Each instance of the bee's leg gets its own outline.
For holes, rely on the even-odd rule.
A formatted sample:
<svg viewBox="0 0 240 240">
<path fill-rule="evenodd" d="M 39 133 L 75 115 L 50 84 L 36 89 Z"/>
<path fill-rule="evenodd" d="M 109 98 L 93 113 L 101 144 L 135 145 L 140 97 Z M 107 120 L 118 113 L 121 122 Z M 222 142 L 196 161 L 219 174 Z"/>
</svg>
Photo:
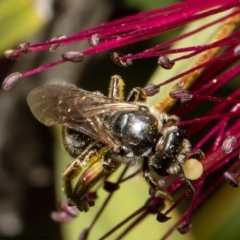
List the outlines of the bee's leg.
<svg viewBox="0 0 240 240">
<path fill-rule="evenodd" d="M 64 182 L 64 191 L 68 199 L 71 199 L 73 195 L 73 187 L 72 182 L 80 173 L 82 169 L 81 163 L 79 159 L 77 159 L 72 162 L 72 163 L 68 165 L 62 174 L 62 178 Z"/>
<path fill-rule="evenodd" d="M 120 76 L 116 75 L 115 75 L 111 77 L 108 94 L 108 97 L 111 98 L 117 99 L 124 100 L 124 88 L 125 84 L 123 80 Z M 129 102 L 141 102 L 145 103 L 147 98 L 147 95 L 144 89 L 139 87 L 135 87 L 137 88 L 133 88 L 129 94 L 126 101 Z"/>
<path fill-rule="evenodd" d="M 123 100 L 124 98 L 124 86 L 125 84 L 123 80 L 120 76 L 117 75 L 113 75 L 111 78 L 109 86 L 108 95 L 109 98 L 111 98 Z"/>
<path fill-rule="evenodd" d="M 75 178 L 79 175 L 82 169 L 81 164 L 81 162 L 77 159 L 76 159 L 66 168 L 62 175 L 64 182 L 64 190 L 67 197 L 70 205 L 76 206 L 79 210 L 80 211 L 88 211 L 89 207 L 93 206 L 94 204 L 94 200 L 92 199 L 87 198 L 86 195 L 93 186 L 101 179 L 102 179 L 106 171 L 102 163 L 103 162 L 99 160 L 95 162 L 94 162 L 89 166 L 87 168 L 81 175 L 75 187 L 74 187 L 72 183 Z"/>
<path fill-rule="evenodd" d="M 73 190 L 73 195 L 72 193 L 71 202 L 80 210 L 78 211 L 83 211 L 87 212 L 91 206 L 94 206 L 94 200 L 96 199 L 89 198 L 88 194 L 91 188 L 98 182 L 102 179 L 103 179 L 106 174 L 106 172 L 101 160 L 99 159 L 93 163 L 89 166 L 87 168 L 81 175 Z"/>
<path fill-rule="evenodd" d="M 154 195 L 157 196 L 161 197 L 165 199 L 168 199 L 172 204 L 173 200 L 172 197 L 165 191 L 161 188 L 157 182 L 151 175 L 148 163 L 148 158 L 144 156 L 142 170 L 143 176 L 147 182 L 154 191 Z"/>
<path fill-rule="evenodd" d="M 147 98 L 147 96 L 144 90 L 145 89 L 143 89 L 139 87 L 136 87 L 132 89 L 129 94 L 126 101 L 129 102 L 138 102 L 145 103 Z"/>
<path fill-rule="evenodd" d="M 189 159 L 190 157 L 193 158 L 197 158 L 195 159 L 200 160 L 206 157 L 205 156 L 205 155 L 201 149 L 197 149 L 196 151 L 190 154 Z"/>
<path fill-rule="evenodd" d="M 85 170 L 81 175 L 74 188 L 72 192 L 72 195 L 70 200 L 74 206 L 75 205 L 81 211 L 88 211 L 89 207 L 94 206 L 94 200 L 96 199 L 90 198 L 88 194 L 91 189 L 101 180 L 108 174 L 115 171 L 119 165 L 110 159 L 109 160 L 107 152 L 109 149 L 105 147 L 104 146 L 95 156 L 91 158 Z"/>
<path fill-rule="evenodd" d="M 184 182 L 188 185 L 194 195 L 195 192 L 195 189 L 190 181 L 185 175 L 184 170 L 183 172 L 183 167 L 181 166 L 180 165 L 181 169 L 181 174 L 182 172 Z"/>
<path fill-rule="evenodd" d="M 162 122 L 165 127 L 174 126 L 178 124 L 179 122 L 179 118 L 177 116 L 173 115 L 168 115 L 167 113 L 163 112 L 162 111 L 159 115 L 160 122 Z"/>
</svg>

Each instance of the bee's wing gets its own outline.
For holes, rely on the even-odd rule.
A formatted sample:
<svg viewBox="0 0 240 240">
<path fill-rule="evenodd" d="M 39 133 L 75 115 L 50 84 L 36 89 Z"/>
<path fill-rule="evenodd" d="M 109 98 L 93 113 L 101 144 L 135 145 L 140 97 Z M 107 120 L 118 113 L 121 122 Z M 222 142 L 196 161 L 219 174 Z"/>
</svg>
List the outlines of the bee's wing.
<svg viewBox="0 0 240 240">
<path fill-rule="evenodd" d="M 48 126 L 55 124 L 60 124 L 85 134 L 93 138 L 114 148 L 120 145 L 119 140 L 114 138 L 110 132 L 103 125 L 103 116 L 109 111 L 117 110 L 126 111 L 136 111 L 139 106 L 132 104 L 123 102 L 103 96 L 103 95 L 97 92 L 89 92 L 67 84 L 55 84 L 51 85 L 46 85 L 35 89 L 30 92 L 27 98 L 28 104 L 34 116 L 42 123 Z"/>
<path fill-rule="evenodd" d="M 133 103 L 124 102 L 120 100 L 107 97 L 98 92 L 90 92 L 79 89 L 83 93 L 77 99 L 76 97 L 75 106 L 73 106 L 77 109 L 78 113 L 79 114 L 84 118 L 86 118 L 99 115 L 100 114 L 105 114 L 109 112 L 110 111 L 127 111 L 125 112 L 135 111 L 139 110 L 139 106 Z"/>
<path fill-rule="evenodd" d="M 71 120 L 75 119 L 75 121 L 83 121 L 82 117 L 78 113 L 79 119 L 77 119 L 77 112 L 73 107 L 77 97 L 79 93 L 79 89 L 71 85 L 61 84 L 56 84 L 54 85 L 47 85 L 40 87 L 33 90 L 28 94 L 27 101 L 30 108 L 34 116 L 42 123 L 48 126 L 58 123 L 61 124 L 65 123 L 66 119 Z M 62 100 L 66 98 L 68 100 Z"/>
</svg>

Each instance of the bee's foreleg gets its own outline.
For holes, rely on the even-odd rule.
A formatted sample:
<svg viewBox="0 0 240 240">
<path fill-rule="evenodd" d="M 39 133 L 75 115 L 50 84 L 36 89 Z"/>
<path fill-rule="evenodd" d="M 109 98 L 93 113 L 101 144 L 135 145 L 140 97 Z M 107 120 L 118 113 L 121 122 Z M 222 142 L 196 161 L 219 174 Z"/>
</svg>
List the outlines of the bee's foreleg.
<svg viewBox="0 0 240 240">
<path fill-rule="evenodd" d="M 142 171 L 143 176 L 151 188 L 154 192 L 154 196 L 163 197 L 161 198 L 167 199 L 172 203 L 173 201 L 172 197 L 165 191 L 161 188 L 157 181 L 153 178 L 150 172 L 150 171 L 148 163 L 148 159 L 146 156 L 143 160 L 143 164 Z"/>
<path fill-rule="evenodd" d="M 136 87 L 132 89 L 129 94 L 126 101 L 129 102 L 138 102 L 145 103 L 147 99 L 147 96 L 145 91 L 143 91 L 145 90 L 139 87 Z"/>
</svg>

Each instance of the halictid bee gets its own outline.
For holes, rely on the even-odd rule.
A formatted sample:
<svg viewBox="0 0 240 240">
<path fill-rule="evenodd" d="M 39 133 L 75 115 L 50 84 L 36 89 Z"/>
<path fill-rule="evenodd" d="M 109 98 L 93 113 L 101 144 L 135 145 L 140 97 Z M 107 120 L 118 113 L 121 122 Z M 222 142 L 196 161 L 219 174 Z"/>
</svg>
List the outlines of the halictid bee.
<svg viewBox="0 0 240 240">
<path fill-rule="evenodd" d="M 88 211 L 89 207 L 94 206 L 94 200 L 89 198 L 87 194 L 94 185 L 108 174 L 113 172 L 122 164 L 133 165 L 140 162 L 142 163 L 142 172 L 144 177 L 156 196 L 160 196 L 164 198 L 171 199 L 167 192 L 162 189 L 158 184 L 158 180 L 154 178 L 153 172 L 160 176 L 165 176 L 171 174 L 182 174 L 193 191 L 194 189 L 190 182 L 184 174 L 183 169 L 184 162 L 191 156 L 191 145 L 185 133 L 185 131 L 177 127 L 179 120 L 176 116 L 157 111 L 154 107 L 148 107 L 146 104 L 146 94 L 143 88 L 134 88 L 130 93 L 125 102 L 123 93 L 124 87 L 124 83 L 120 76 L 115 75 L 111 78 L 108 96 L 104 96 L 101 92 L 89 92 L 71 85 L 65 84 L 55 84 L 42 86 L 31 91 L 28 96 L 27 100 L 31 110 L 35 117 L 42 123 L 48 126 L 55 124 L 59 124 L 63 125 L 62 132 L 63 144 L 66 150 L 74 159 L 66 168 L 62 175 L 64 183 L 64 189 L 70 205 L 74 205 L 81 211 Z M 79 176 L 79 179 L 74 187 L 72 181 Z"/>
</svg>

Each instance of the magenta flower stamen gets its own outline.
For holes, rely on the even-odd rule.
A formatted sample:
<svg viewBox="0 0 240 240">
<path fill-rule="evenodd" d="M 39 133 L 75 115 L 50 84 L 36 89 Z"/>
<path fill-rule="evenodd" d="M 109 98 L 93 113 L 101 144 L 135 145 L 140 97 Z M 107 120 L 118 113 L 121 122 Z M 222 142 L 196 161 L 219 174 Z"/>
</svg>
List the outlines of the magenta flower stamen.
<svg viewBox="0 0 240 240">
<path fill-rule="evenodd" d="M 227 154 L 231 153 L 233 149 L 233 147 L 234 143 L 238 140 L 233 136 L 229 136 L 223 141 L 222 148 L 223 152 L 225 152 Z"/>
<path fill-rule="evenodd" d="M 61 201 L 60 206 L 60 212 L 55 212 L 55 211 L 51 213 L 51 217 L 54 221 L 62 223 L 70 222 L 70 221 L 78 216 L 78 211 L 76 207 L 74 206 L 68 206 L 66 202 L 65 201 Z"/>
<path fill-rule="evenodd" d="M 2 84 L 2 86 L 4 90 L 9 90 L 21 77 L 22 79 L 22 74 L 18 72 L 16 72 L 11 74 L 6 78 L 5 79 Z"/>
<path fill-rule="evenodd" d="M 211 1 L 211 4 L 207 1 L 195 2 L 197 1 L 191 1 L 185 2 L 161 9 L 147 12 L 147 13 L 137 15 L 133 17 L 128 17 L 100 25 L 91 29 L 86 30 L 68 37 L 57 37 L 45 43 L 33 44 L 26 49 L 28 53 L 46 50 L 54 46 L 64 45 L 85 40 L 87 40 L 93 36 L 100 36 L 103 41 L 91 48 L 80 51 L 85 55 L 94 54 L 103 51 L 115 49 L 119 46 L 122 46 L 146 39 L 163 33 L 169 30 L 183 25 L 192 21 L 230 9 L 238 5 L 238 0 L 226 1 L 222 0 L 220 1 Z M 35 73 L 46 70 L 56 65 L 64 63 L 64 61 L 58 60 L 54 63 L 45 65 L 40 67 L 34 71 L 30 72 L 22 73 L 23 77 L 29 76 Z M 201 28 L 197 31 L 194 31 L 190 34 L 195 34 L 207 27 L 209 27 L 213 24 L 222 21 L 230 16 L 237 15 L 239 10 L 236 11 L 225 16 Z M 153 56 L 166 55 L 166 50 L 155 54 L 153 52 L 158 49 L 149 49 L 148 52 L 143 52 L 140 58 L 145 57 L 145 59 L 150 52 Z M 194 55 L 210 48 L 214 47 L 214 43 L 209 45 L 202 46 L 197 50 L 200 47 L 195 47 L 192 54 Z M 15 58 L 24 52 L 17 50 L 14 53 Z M 125 57 L 121 60 L 134 59 L 136 55 Z M 200 12 L 215 6 L 215 8 L 201 13 Z M 157 48 L 160 49 L 164 47 L 164 45 L 158 45 Z M 215 43 L 215 45 L 222 46 L 220 41 L 219 43 Z M 190 36 L 186 33 L 185 37 Z M 181 50 L 173 50 L 177 52 Z M 179 37 L 174 40 L 179 40 Z M 187 55 L 185 58 L 191 56 Z M 173 43 L 172 41 L 167 44 Z M 223 39 L 222 41 L 228 41 Z M 185 51 L 188 51 L 186 47 Z M 185 72 L 187 75 L 189 72 Z M 180 60 L 181 58 L 176 59 Z"/>
<path fill-rule="evenodd" d="M 97 46 L 100 42 L 100 40 L 102 40 L 101 36 L 99 35 L 101 34 L 96 34 L 98 33 L 91 35 L 89 39 L 88 40 L 89 44 L 93 47 Z"/>
<path fill-rule="evenodd" d="M 73 62 L 75 63 L 83 61 L 83 57 L 84 57 L 83 53 L 78 51 L 68 51 L 70 52 L 66 52 L 62 54 L 62 58 L 67 61 Z"/>
<path fill-rule="evenodd" d="M 228 183 L 232 186 L 236 188 L 237 187 L 239 187 L 239 180 L 236 176 L 236 175 L 232 173 L 227 171 L 227 172 L 224 173 L 224 176 Z"/>
<path fill-rule="evenodd" d="M 60 45 L 61 44 L 53 44 L 49 46 L 49 51 L 51 52 L 56 50 Z M 54 37 L 49 41 L 51 42 L 52 41 L 64 39 L 67 37 L 63 35 L 59 35 Z"/>
<path fill-rule="evenodd" d="M 64 63 L 67 60 L 61 59 L 60 60 L 44 65 L 41 66 L 31 70 L 27 72 L 23 73 L 22 74 L 23 77 L 27 77 L 43 71 L 45 71 L 51 68 L 60 64 Z"/>
<path fill-rule="evenodd" d="M 23 53 L 28 53 L 28 48 L 29 50 L 30 43 L 22 43 L 18 45 L 17 49 L 21 51 Z"/>
<path fill-rule="evenodd" d="M 161 55 L 158 59 L 158 64 L 165 69 L 172 69 L 173 65 L 174 67 L 175 62 L 169 59 L 165 56 Z"/>
<path fill-rule="evenodd" d="M 158 56 L 161 54 L 164 55 L 172 53 L 172 54 L 182 52 L 193 51 L 194 49 L 194 53 L 186 56 L 185 58 L 188 58 L 195 55 L 212 48 L 220 46 L 229 45 L 232 43 L 235 43 L 233 36 L 229 37 L 226 37 L 214 43 L 201 46 L 188 47 L 179 49 L 160 50 L 168 46 L 169 46 L 178 41 L 184 39 L 193 35 L 205 29 L 225 20 L 232 16 L 237 15 L 239 14 L 240 10 L 237 10 L 230 14 L 216 20 L 199 28 L 184 34 L 173 39 L 160 44 L 152 48 L 148 49 L 147 53 L 146 51 L 131 56 L 130 59 L 136 59 L 145 57 Z M 237 36 L 238 33 L 233 34 Z M 181 60 L 179 59 L 174 59 L 177 60 Z M 237 40 L 236 45 L 238 42 Z M 158 50 L 162 51 L 156 51 Z"/>
</svg>

